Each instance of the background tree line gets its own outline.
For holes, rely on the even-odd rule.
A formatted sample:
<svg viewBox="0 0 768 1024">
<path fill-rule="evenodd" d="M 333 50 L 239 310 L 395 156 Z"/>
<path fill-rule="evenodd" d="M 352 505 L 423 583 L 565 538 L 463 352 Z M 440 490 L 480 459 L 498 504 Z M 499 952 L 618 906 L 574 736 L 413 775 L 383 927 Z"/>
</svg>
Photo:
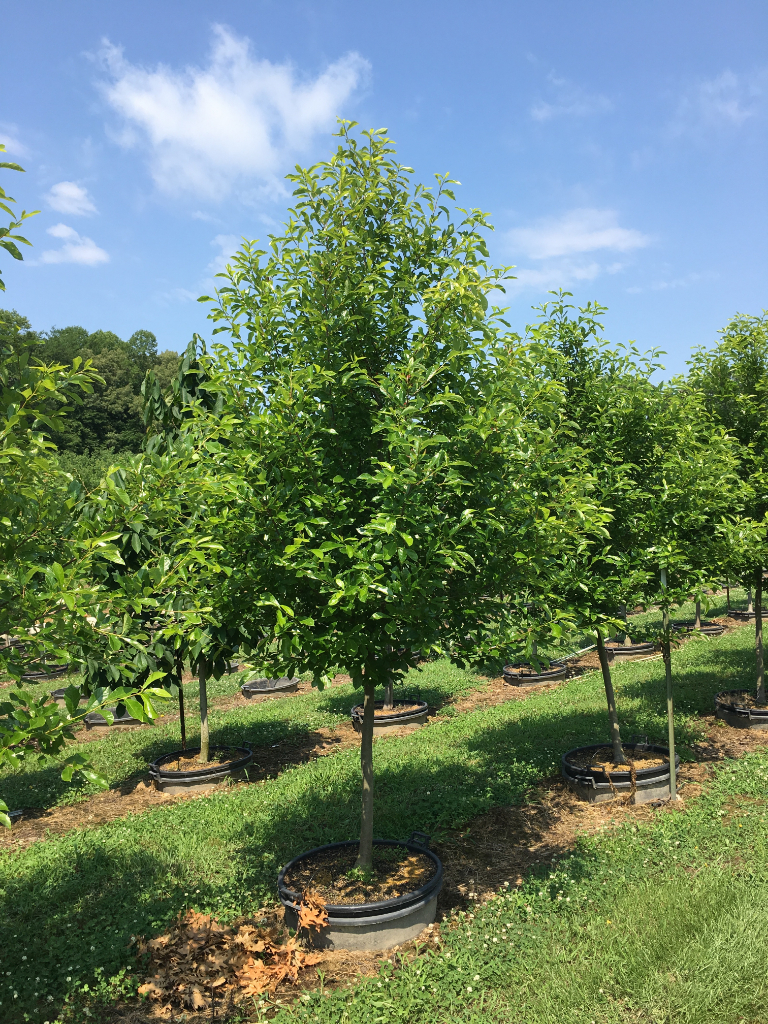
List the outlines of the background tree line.
<svg viewBox="0 0 768 1024">
<path fill-rule="evenodd" d="M 51 433 L 51 440 L 57 445 L 59 466 L 80 480 L 88 490 L 96 486 L 109 464 L 123 454 L 140 452 L 145 434 L 141 388 L 147 372 L 151 369 L 161 389 L 167 388 L 176 374 L 180 357 L 176 351 L 168 350 L 158 351 L 156 336 L 149 330 L 138 329 L 126 340 L 109 330 L 88 331 L 82 326 L 55 327 L 47 331 L 38 331 L 32 327 L 28 318 L 14 310 L 0 310 L 0 340 L 16 348 L 25 347 L 34 359 L 46 364 L 60 364 L 71 368 L 74 358 L 89 360 L 103 383 L 95 382 L 91 394 L 83 394 L 81 402 L 70 407 L 60 429 Z"/>
</svg>

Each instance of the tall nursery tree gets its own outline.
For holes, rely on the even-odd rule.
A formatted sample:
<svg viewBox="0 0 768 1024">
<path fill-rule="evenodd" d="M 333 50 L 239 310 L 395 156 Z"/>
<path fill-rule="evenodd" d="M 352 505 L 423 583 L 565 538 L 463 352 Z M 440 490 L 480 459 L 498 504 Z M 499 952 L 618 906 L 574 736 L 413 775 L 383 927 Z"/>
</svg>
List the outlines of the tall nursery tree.
<svg viewBox="0 0 768 1024">
<path fill-rule="evenodd" d="M 756 698 L 759 704 L 766 705 L 766 696 L 762 631 L 763 572 L 768 561 L 768 310 L 758 315 L 737 314 L 722 331 L 720 341 L 710 349 L 698 348 L 689 364 L 688 382 L 690 387 L 698 392 L 712 415 L 738 442 L 738 472 L 742 485 L 740 498 L 731 509 L 736 519 L 724 529 L 730 548 L 729 575 L 737 575 L 748 585 L 754 586 L 756 634 Z"/>
<path fill-rule="evenodd" d="M 568 411 L 573 420 L 587 471 L 593 476 L 595 499 L 612 512 L 603 549 L 585 548 L 574 558 L 565 554 L 557 589 L 572 605 L 572 619 L 595 635 L 605 688 L 614 763 L 626 763 L 605 637 L 618 629 L 630 637 L 627 608 L 659 598 L 659 569 L 668 569 L 670 585 L 662 599 L 681 598 L 711 581 L 720 572 L 718 526 L 723 516 L 731 510 L 734 462 L 732 445 L 722 429 L 711 421 L 697 396 L 680 381 L 658 385 L 651 379 L 659 367 L 656 351 L 642 356 L 634 347 L 610 347 L 601 337 L 604 308 L 594 303 L 577 309 L 567 303 L 568 293 L 559 293 L 555 299 L 541 307 L 541 320 L 528 330 L 532 338 L 553 348 L 559 357 L 552 371 L 565 390 Z"/>
<path fill-rule="evenodd" d="M 325 685 L 331 666 L 343 664 L 365 696 L 360 756 L 363 780 L 359 867 L 371 868 L 373 831 L 373 736 L 375 689 L 397 681 L 420 656 L 466 649 L 468 634 L 480 648 L 504 620 L 502 592 L 544 583 L 551 555 L 599 530 L 601 515 L 568 465 L 559 435 L 561 388 L 539 378 L 531 352 L 508 337 L 502 313 L 487 297 L 501 288 L 507 271 L 489 267 L 484 233 L 489 226 L 483 212 L 460 210 L 458 223 L 448 209 L 454 182 L 439 176 L 434 190 L 411 182 L 411 170 L 398 164 L 384 131 L 365 132 L 362 141 L 345 121 L 332 159 L 291 175 L 296 203 L 283 234 L 271 238 L 267 251 L 250 242 L 232 260 L 211 317 L 230 338 L 207 371 L 240 414 L 227 445 L 247 476 L 252 496 L 236 514 L 253 518 L 250 544 L 231 580 L 269 620 L 248 627 L 254 649 L 275 671 L 311 670 L 317 686 Z"/>
</svg>

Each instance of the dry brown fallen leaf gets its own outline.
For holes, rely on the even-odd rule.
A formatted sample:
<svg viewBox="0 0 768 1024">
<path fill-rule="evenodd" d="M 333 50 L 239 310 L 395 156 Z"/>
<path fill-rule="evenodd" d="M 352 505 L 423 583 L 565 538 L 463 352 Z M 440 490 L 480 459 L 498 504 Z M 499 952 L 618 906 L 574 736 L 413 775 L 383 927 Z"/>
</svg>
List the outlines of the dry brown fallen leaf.
<svg viewBox="0 0 768 1024">
<path fill-rule="evenodd" d="M 299 906 L 298 913 L 298 923 L 299 929 L 315 929 L 319 930 L 328 924 L 328 917 L 326 903 L 318 893 L 308 890 L 302 894 L 302 901 Z"/>
<path fill-rule="evenodd" d="M 275 990 L 284 980 L 297 984 L 301 969 L 318 963 L 321 956 L 306 953 L 295 939 L 278 927 L 264 928 L 247 922 L 235 928 L 224 926 L 209 916 L 189 910 L 186 915 L 180 916 L 168 933 L 140 944 L 140 952 L 150 953 L 149 976 L 138 991 L 155 1005 L 154 1013 L 161 1018 L 170 1018 L 175 1008 L 198 1010 L 208 1009 L 213 1003 L 236 1002 L 241 998 Z"/>
</svg>

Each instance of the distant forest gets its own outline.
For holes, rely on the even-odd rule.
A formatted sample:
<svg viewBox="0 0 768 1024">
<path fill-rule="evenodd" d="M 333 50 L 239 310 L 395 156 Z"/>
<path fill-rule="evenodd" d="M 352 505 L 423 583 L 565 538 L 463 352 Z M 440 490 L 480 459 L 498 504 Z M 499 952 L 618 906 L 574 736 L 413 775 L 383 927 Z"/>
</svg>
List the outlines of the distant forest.
<svg viewBox="0 0 768 1024">
<path fill-rule="evenodd" d="M 13 343 L 32 347 L 34 357 L 43 362 L 71 365 L 74 358 L 90 359 L 105 383 L 95 387 L 92 395 L 84 395 L 82 404 L 69 407 L 65 419 L 65 429 L 51 437 L 58 447 L 60 465 L 77 477 L 89 488 L 95 485 L 109 464 L 121 454 L 139 452 L 145 431 L 142 416 L 141 386 L 147 370 L 153 369 L 162 386 L 168 385 L 175 375 L 180 357 L 176 351 L 166 350 L 158 353 L 156 336 L 149 330 L 137 330 L 125 341 L 109 330 L 88 331 L 81 326 L 55 327 L 47 331 L 34 330 L 28 319 L 16 311 L 0 310 L 0 340 L 4 334 L 10 342 L 14 333 L 11 324 L 19 329 Z"/>
</svg>

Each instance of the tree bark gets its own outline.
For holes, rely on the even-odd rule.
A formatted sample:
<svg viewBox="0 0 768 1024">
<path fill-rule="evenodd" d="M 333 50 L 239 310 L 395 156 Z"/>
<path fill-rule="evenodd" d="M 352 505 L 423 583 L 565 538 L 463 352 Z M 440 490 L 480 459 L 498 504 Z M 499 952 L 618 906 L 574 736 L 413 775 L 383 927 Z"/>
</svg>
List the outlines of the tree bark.
<svg viewBox="0 0 768 1024">
<path fill-rule="evenodd" d="M 598 629 L 596 633 L 597 639 L 597 647 L 603 678 L 608 708 L 614 764 L 626 764 L 627 761 L 622 748 L 616 704 L 609 663 L 602 636 Z"/>
<path fill-rule="evenodd" d="M 199 692 L 200 704 L 200 763 L 207 763 L 209 759 L 209 732 L 208 715 L 207 692 L 207 666 L 206 659 L 201 656 L 198 667 Z"/>
<path fill-rule="evenodd" d="M 695 606 L 695 628 L 700 630 L 701 626 L 701 601 L 697 599 Z"/>
<path fill-rule="evenodd" d="M 726 579 L 726 594 L 727 610 L 730 610 L 730 592 L 729 581 L 730 580 Z"/>
<path fill-rule="evenodd" d="M 373 767 L 372 746 L 374 722 L 375 694 L 375 684 L 372 680 L 364 682 L 364 707 L 361 742 L 362 797 L 360 843 L 356 867 L 366 870 L 372 870 L 373 826 Z"/>
<path fill-rule="evenodd" d="M 763 569 L 760 565 L 755 571 L 755 619 L 757 694 L 756 698 L 758 703 L 766 704 L 762 625 L 762 577 Z"/>
<path fill-rule="evenodd" d="M 632 645 L 631 637 L 629 632 L 628 613 L 626 603 L 623 606 L 623 617 L 625 624 L 625 637 L 623 642 L 624 646 L 628 647 Z"/>
<path fill-rule="evenodd" d="M 183 660 L 179 652 L 176 657 L 176 663 L 177 683 L 179 691 L 179 705 L 181 738 L 181 744 L 182 750 L 186 751 L 186 737 L 185 714 L 184 702 L 183 679 Z"/>
<path fill-rule="evenodd" d="M 750 585 L 748 588 L 748 607 L 747 611 L 750 613 L 754 611 L 753 602 L 753 597 L 752 588 Z"/>
<path fill-rule="evenodd" d="M 384 699 L 384 709 L 388 711 L 393 710 L 394 702 L 394 694 L 393 681 L 390 675 L 385 686 Z"/>
</svg>

